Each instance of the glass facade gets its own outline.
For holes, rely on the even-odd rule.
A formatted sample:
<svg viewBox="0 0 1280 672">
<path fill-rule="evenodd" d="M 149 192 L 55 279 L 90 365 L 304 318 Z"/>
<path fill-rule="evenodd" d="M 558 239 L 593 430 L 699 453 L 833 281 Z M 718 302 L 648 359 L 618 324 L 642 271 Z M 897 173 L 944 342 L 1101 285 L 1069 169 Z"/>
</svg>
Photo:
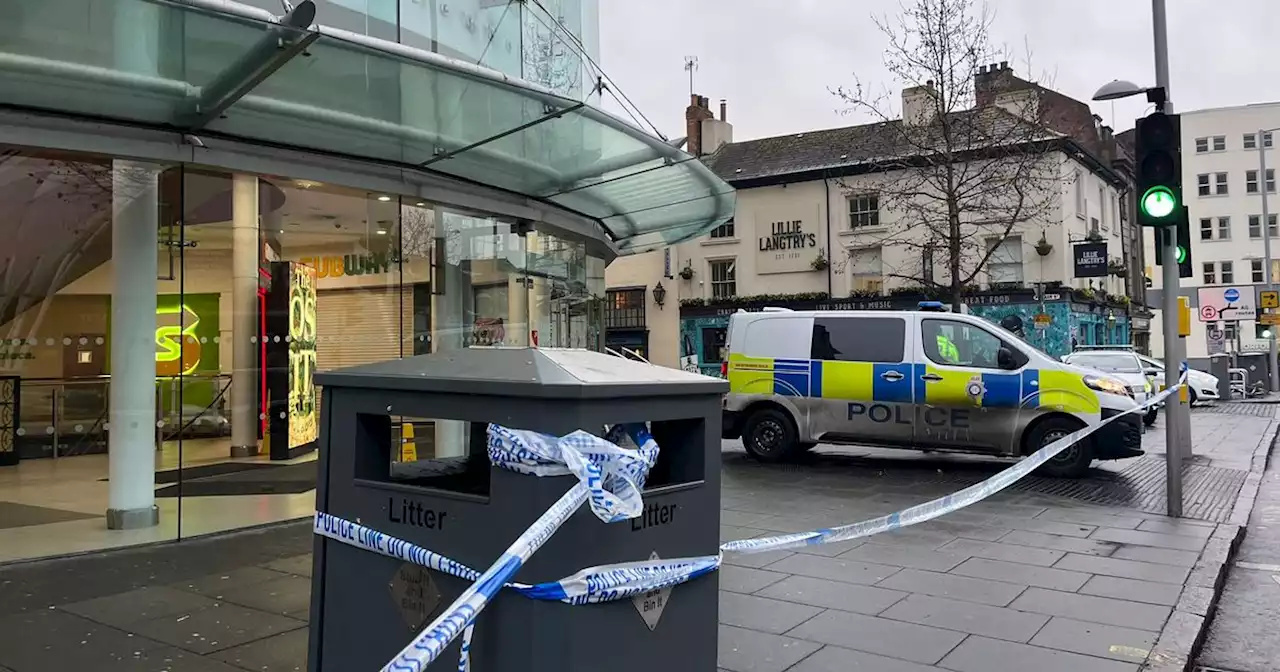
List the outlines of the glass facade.
<svg viewBox="0 0 1280 672">
<path fill-rule="evenodd" d="M 9 441 L 0 440 L 0 561 L 183 537 L 311 515 L 314 504 L 314 451 L 319 412 L 314 372 L 465 347 L 521 346 L 603 348 L 604 258 L 588 255 L 588 244 L 531 221 L 499 217 L 389 193 L 376 193 L 279 175 L 233 174 L 201 166 L 163 164 L 0 146 L 0 236 L 11 243 L 0 257 L 4 301 L 0 303 L 0 400 L 16 398 L 16 422 L 0 425 Z M 428 436 L 435 455 L 461 454 L 462 435 L 441 423 L 416 423 L 419 446 Z"/>
<path fill-rule="evenodd" d="M 315 0 L 317 21 L 342 30 L 390 41 L 485 67 L 542 86 L 562 96 L 583 100 L 591 96 L 599 56 L 598 21 L 598 0 Z M 277 15 L 283 11 L 280 0 L 240 0 L 245 4 Z"/>
<path fill-rule="evenodd" d="M 592 106 L 598 0 L 328 0 L 281 2 L 277 0 L 13 0 L 0 3 L 0 293 L 0 562 L 182 538 L 312 515 L 321 398 L 313 381 L 317 371 L 469 347 L 606 347 L 604 269 L 612 258 L 696 237 L 733 216 L 733 190 L 693 157 Z M 388 448 L 412 478 L 419 460 L 466 456 L 467 436 L 455 422 L 400 417 Z"/>
</svg>

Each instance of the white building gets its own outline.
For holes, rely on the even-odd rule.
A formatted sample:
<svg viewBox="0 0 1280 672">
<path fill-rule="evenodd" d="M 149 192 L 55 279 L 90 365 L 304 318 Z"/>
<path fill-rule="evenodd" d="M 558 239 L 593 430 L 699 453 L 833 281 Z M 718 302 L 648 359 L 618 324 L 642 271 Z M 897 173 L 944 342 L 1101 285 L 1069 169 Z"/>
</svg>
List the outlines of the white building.
<svg viewBox="0 0 1280 672">
<path fill-rule="evenodd" d="M 1188 361 L 1202 368 L 1209 353 L 1208 332 L 1212 329 L 1224 330 L 1227 349 L 1238 347 L 1243 351 L 1265 351 L 1268 347 L 1256 320 L 1208 321 L 1201 318 L 1199 308 L 1199 288 L 1235 286 L 1243 294 L 1257 296 L 1265 280 L 1261 189 L 1264 182 L 1270 205 L 1269 229 L 1274 255 L 1280 256 L 1276 211 L 1280 209 L 1280 199 L 1276 198 L 1276 170 L 1280 155 L 1274 149 L 1280 130 L 1258 137 L 1258 130 L 1280 127 L 1280 102 L 1181 112 L 1183 198 L 1188 207 L 1191 226 L 1193 277 L 1181 279 L 1181 295 L 1191 298 L 1193 329 L 1186 341 Z M 1153 282 L 1147 301 L 1156 310 L 1162 305 L 1163 270 L 1155 264 L 1153 231 L 1144 232 L 1147 277 Z M 1152 320 L 1152 344 L 1154 353 L 1163 354 L 1162 324 L 1159 317 Z M 1265 180 L 1260 180 L 1258 147 L 1260 142 L 1266 150 L 1268 167 Z M 1280 283 L 1280 264 L 1273 262 L 1273 276 Z"/>
<path fill-rule="evenodd" d="M 880 186 L 903 175 L 884 169 L 875 158 L 893 131 L 887 124 L 869 124 L 733 143 L 723 104 L 717 119 L 701 96 L 695 96 L 689 110 L 689 149 L 738 190 L 735 218 L 705 238 L 659 252 L 616 261 L 607 270 L 608 284 L 617 305 L 636 306 L 643 288 L 646 355 L 657 364 L 673 365 L 693 354 L 704 371 L 718 370 L 717 352 L 729 314 L 744 304 L 766 303 L 798 307 L 913 307 L 919 296 L 908 292 L 924 277 L 946 285 L 946 252 L 929 253 L 920 227 L 919 238 L 908 239 L 901 209 L 885 207 Z M 1126 280 L 1127 179 L 1092 148 L 1115 145 L 1107 128 L 1097 123 L 1085 104 L 1065 99 L 1083 109 L 1089 144 L 1063 132 L 1052 133 L 1051 148 L 1037 157 L 1051 178 L 1040 182 L 1046 193 L 1035 196 L 1047 205 L 1014 226 L 1008 235 L 974 240 L 976 254 L 996 246 L 984 271 L 973 280 L 978 292 L 969 305 L 997 321 L 1013 314 L 1023 320 L 1030 339 L 1050 352 L 1065 353 L 1073 344 L 1129 342 L 1131 338 Z M 1091 235 L 1107 247 L 1100 261 L 1106 268 L 1101 277 L 1077 278 L 1073 252 Z M 911 119 L 923 86 L 904 91 L 904 108 Z M 1033 330 L 1033 318 L 1042 312 L 1051 315 L 1053 323 L 1045 330 Z M 1034 290 L 1040 282 L 1050 286 L 1043 304 Z M 652 290 L 662 283 L 665 301 L 659 306 Z M 637 342 L 619 332 L 615 343 Z M 1009 102 L 997 97 L 995 104 L 1012 111 Z"/>
</svg>

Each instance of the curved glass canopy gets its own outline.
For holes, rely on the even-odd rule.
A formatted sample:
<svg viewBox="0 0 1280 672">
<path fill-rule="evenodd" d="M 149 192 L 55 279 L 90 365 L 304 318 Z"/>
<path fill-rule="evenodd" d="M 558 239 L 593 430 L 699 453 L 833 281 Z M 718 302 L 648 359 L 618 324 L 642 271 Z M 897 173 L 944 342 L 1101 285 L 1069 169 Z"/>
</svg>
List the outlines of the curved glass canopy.
<svg viewBox="0 0 1280 672">
<path fill-rule="evenodd" d="M 7 0 L 21 20 L 0 22 L 0 103 L 233 137 L 394 163 L 445 174 L 549 202 L 599 220 L 613 236 L 621 254 L 638 253 L 700 236 L 733 216 L 734 190 L 691 155 L 605 112 L 494 71 L 395 43 L 325 27 L 310 2 L 295 2 L 293 12 L 280 18 L 225 0 Z"/>
</svg>

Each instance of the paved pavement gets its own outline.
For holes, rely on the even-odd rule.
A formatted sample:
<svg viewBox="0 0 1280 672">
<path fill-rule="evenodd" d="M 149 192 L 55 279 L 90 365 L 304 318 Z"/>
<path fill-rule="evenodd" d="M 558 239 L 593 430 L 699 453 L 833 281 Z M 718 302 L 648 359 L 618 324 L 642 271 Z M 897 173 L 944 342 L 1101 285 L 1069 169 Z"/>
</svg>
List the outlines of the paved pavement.
<svg viewBox="0 0 1280 672">
<path fill-rule="evenodd" d="M 1272 464 L 1265 473 L 1256 505 L 1253 510 L 1244 539 L 1234 562 L 1230 567 L 1225 587 L 1198 663 L 1206 669 L 1236 672 L 1272 672 L 1280 663 L 1280 639 L 1276 632 L 1280 619 L 1280 466 Z"/>
<path fill-rule="evenodd" d="M 1177 520 L 1129 506 L 1104 506 L 1031 489 L 1011 490 L 944 518 L 874 538 L 787 552 L 728 557 L 721 573 L 719 667 L 730 672 L 814 672 L 864 670 L 879 672 L 1136 671 L 1146 662 L 1154 669 L 1181 669 L 1219 583 L 1220 567 L 1213 564 L 1235 540 L 1238 527 L 1228 522 Z M 102 672 L 198 672 L 305 670 L 311 537 L 306 523 L 195 541 L 0 568 L 0 672 L 40 672 L 86 668 Z M 906 453 L 894 460 L 859 449 L 826 451 L 799 465 L 761 466 L 726 444 L 721 537 L 726 540 L 813 529 L 883 514 L 954 491 L 959 481 L 977 480 L 1001 468 L 997 462 Z M 1197 413 L 1195 424 L 1222 442 L 1258 445 L 1262 437 L 1236 433 L 1242 422 L 1268 432 L 1272 421 L 1244 415 Z M 1235 460 L 1224 445 L 1196 451 L 1216 460 Z M 1114 477 L 1101 471 L 1088 481 Z"/>
</svg>

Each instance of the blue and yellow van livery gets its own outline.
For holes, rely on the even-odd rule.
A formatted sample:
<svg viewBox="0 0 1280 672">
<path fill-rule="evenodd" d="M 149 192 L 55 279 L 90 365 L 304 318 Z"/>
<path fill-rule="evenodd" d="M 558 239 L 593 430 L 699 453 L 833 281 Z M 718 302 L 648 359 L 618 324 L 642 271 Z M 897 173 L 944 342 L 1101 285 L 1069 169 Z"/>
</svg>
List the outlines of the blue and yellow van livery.
<svg viewBox="0 0 1280 672">
<path fill-rule="evenodd" d="M 1134 406 L 1124 384 L 1064 364 L 1034 349 L 1013 335 L 974 316 L 915 312 L 843 311 L 804 312 L 735 313 L 730 322 L 727 369 L 730 391 L 725 400 L 725 435 L 730 438 L 742 436 L 749 451 L 764 459 L 778 459 L 818 443 L 850 443 L 1013 456 L 1030 453 L 1048 441 Z M 1110 425 L 1120 430 L 1070 453 L 1072 463 L 1057 471 L 1077 474 L 1092 459 L 1116 459 L 1140 454 L 1141 428 L 1135 434 L 1127 416 Z M 982 340 L 988 355 L 970 357 L 971 361 L 944 362 L 937 351 L 926 348 L 940 324 L 947 324 L 947 332 Z M 838 358 L 816 358 L 817 346 L 809 347 L 816 319 L 826 339 L 836 330 L 842 349 Z M 897 334 L 903 341 L 900 353 L 872 340 L 878 332 Z M 898 320 L 888 332 L 873 325 L 873 320 Z M 902 361 L 857 361 L 864 346 L 869 359 L 898 359 Z M 968 350 L 965 342 L 956 352 Z"/>
</svg>

